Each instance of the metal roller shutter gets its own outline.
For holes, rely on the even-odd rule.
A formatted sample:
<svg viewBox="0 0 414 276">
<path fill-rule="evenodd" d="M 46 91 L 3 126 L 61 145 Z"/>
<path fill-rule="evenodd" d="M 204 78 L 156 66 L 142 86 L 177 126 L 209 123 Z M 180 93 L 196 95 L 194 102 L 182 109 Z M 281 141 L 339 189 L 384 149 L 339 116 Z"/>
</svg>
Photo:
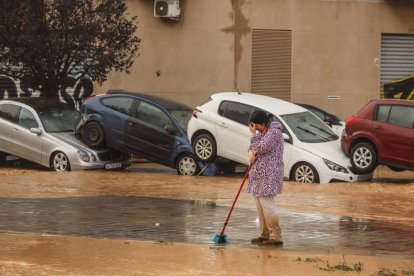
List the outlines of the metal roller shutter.
<svg viewBox="0 0 414 276">
<path fill-rule="evenodd" d="M 252 54 L 251 77 L 251 92 L 254 93 L 265 95 L 289 101 L 291 100 L 291 65 L 292 43 L 292 35 L 291 31 L 252 29 Z"/>
<path fill-rule="evenodd" d="M 382 96 L 386 98 L 414 99 L 414 35 L 388 34 L 382 34 L 381 41 L 381 86 L 383 94 Z"/>
</svg>

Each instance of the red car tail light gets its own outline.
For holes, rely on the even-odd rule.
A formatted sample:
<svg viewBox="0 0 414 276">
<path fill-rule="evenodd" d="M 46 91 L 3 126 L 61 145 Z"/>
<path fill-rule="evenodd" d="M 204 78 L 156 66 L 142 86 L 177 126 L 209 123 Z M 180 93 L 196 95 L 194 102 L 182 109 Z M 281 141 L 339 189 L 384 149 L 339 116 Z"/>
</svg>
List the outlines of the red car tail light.
<svg viewBox="0 0 414 276">
<path fill-rule="evenodd" d="M 354 117 L 350 116 L 352 117 L 347 118 L 346 122 L 345 123 L 345 127 L 347 128 L 356 123 L 358 123 L 362 121 L 363 120 L 362 118 Z"/>
<path fill-rule="evenodd" d="M 197 113 L 202 113 L 202 110 L 196 108 L 196 109 L 193 110 L 192 115 L 194 118 L 198 118 Z"/>
</svg>

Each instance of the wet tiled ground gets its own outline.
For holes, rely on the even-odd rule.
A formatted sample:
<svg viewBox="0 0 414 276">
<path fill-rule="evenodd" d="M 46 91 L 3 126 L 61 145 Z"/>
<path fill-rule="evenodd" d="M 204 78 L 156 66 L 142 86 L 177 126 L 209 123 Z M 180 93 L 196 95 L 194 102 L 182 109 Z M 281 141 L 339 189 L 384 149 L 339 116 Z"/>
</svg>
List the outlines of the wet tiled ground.
<svg viewBox="0 0 414 276">
<path fill-rule="evenodd" d="M 40 234 L 44 233 L 51 234 L 146 240 L 158 242 L 211 243 L 215 234 L 219 233 L 230 208 L 214 205 L 216 203 L 131 196 L 84 196 L 82 197 L 52 198 L 0 198 L 0 232 L 18 232 Z M 283 249 L 288 250 L 301 250 L 351 254 L 390 255 L 414 258 L 414 229 L 388 221 L 370 220 L 357 220 L 347 217 L 342 217 L 313 213 L 302 213 L 284 209 L 280 209 L 280 219 L 285 243 Z M 255 208 L 242 208 L 236 206 L 226 230 L 229 242 L 226 246 L 234 246 L 257 247 L 248 241 L 258 233 Z"/>
</svg>

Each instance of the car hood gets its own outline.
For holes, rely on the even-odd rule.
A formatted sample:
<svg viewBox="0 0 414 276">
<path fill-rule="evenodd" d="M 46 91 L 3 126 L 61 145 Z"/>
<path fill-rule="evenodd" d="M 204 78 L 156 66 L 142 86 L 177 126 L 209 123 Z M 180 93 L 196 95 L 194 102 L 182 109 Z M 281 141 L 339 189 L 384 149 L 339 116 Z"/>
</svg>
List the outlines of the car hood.
<svg viewBox="0 0 414 276">
<path fill-rule="evenodd" d="M 63 132 L 59 133 L 48 133 L 51 135 L 56 138 L 65 142 L 79 149 L 86 149 L 90 150 L 84 143 L 75 137 L 75 133 L 73 132 Z"/>
<path fill-rule="evenodd" d="M 340 139 L 336 139 L 338 140 L 328 142 L 316 143 L 302 143 L 299 147 L 306 151 L 307 151 L 320 157 L 328 160 L 344 167 L 348 168 L 352 167 L 349 159 L 343 152 L 341 148 L 341 144 Z"/>
</svg>

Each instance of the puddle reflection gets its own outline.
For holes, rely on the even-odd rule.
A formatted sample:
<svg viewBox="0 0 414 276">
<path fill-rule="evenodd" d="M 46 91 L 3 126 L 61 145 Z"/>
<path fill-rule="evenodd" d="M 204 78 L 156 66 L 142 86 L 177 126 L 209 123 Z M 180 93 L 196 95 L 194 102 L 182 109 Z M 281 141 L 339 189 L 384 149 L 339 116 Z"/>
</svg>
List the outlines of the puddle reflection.
<svg viewBox="0 0 414 276">
<path fill-rule="evenodd" d="M 190 200 L 179 200 L 132 196 L 86 196 L 84 197 L 54 198 L 0 198 L 0 231 L 5 232 L 44 233 L 51 234 L 136 239 L 160 242 L 176 242 L 209 243 L 215 234 L 219 233 L 230 208 L 217 206 L 214 202 L 205 202 Z M 387 221 L 371 220 L 357 220 L 352 218 L 313 213 L 296 212 L 288 209 L 280 209 L 280 218 L 285 243 L 283 248 L 288 250 L 319 251 L 346 254 L 391 255 L 414 258 L 414 229 L 409 226 Z M 255 237 L 259 232 L 256 220 L 256 212 L 254 208 L 240 208 L 236 207 L 226 229 L 230 245 L 258 247 L 249 243 L 250 238 Z"/>
</svg>

